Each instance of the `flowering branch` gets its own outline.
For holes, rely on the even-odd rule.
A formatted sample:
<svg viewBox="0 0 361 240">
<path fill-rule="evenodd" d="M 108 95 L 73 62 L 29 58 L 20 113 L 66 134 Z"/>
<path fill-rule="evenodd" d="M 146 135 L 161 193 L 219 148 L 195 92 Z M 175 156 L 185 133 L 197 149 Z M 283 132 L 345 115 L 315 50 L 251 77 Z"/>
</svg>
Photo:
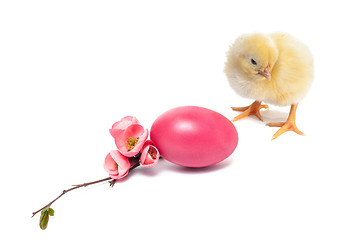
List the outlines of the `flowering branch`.
<svg viewBox="0 0 361 240">
<path fill-rule="evenodd" d="M 50 208 L 52 204 L 68 192 L 83 187 L 106 181 L 109 181 L 111 187 L 113 187 L 117 180 L 126 176 L 133 169 L 141 165 L 145 167 L 153 167 L 158 161 L 160 157 L 159 152 L 151 140 L 147 140 L 148 136 L 148 130 L 143 128 L 135 117 L 128 116 L 115 123 L 109 131 L 114 138 L 118 150 L 111 150 L 106 157 L 103 166 L 106 171 L 109 175 L 109 177 L 95 181 L 75 185 L 71 188 L 63 190 L 61 194 L 49 203 L 40 209 L 32 213 L 33 218 L 37 213 L 41 212 L 40 220 L 39 224 L 41 229 L 46 230 L 50 216 L 54 216 L 54 210 Z"/>
</svg>

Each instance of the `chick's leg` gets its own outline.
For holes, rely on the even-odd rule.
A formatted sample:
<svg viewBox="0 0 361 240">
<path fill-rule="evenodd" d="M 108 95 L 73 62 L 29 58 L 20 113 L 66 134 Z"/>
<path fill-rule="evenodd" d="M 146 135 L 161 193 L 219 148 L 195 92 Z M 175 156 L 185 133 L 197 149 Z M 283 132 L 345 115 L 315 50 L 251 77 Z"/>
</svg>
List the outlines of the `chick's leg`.
<svg viewBox="0 0 361 240">
<path fill-rule="evenodd" d="M 295 123 L 295 119 L 296 111 L 298 104 L 292 104 L 288 118 L 286 122 L 268 123 L 267 126 L 274 127 L 282 127 L 273 135 L 272 140 L 273 140 L 280 136 L 282 134 L 288 131 L 293 131 L 300 135 L 304 135 L 297 127 Z"/>
<path fill-rule="evenodd" d="M 262 105 L 260 101 L 255 101 L 250 105 L 246 107 L 232 107 L 232 110 L 236 111 L 240 111 L 244 112 L 240 114 L 232 119 L 232 121 L 236 121 L 243 118 L 248 116 L 253 115 L 257 116 L 262 122 L 264 120 L 260 114 L 259 110 L 263 108 L 268 109 L 268 105 Z"/>
</svg>

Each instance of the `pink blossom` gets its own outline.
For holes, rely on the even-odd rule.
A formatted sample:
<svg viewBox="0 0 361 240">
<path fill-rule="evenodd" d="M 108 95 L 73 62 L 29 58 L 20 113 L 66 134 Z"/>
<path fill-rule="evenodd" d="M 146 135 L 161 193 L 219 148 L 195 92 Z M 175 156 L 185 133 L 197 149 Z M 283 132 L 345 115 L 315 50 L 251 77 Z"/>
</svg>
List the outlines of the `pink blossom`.
<svg viewBox="0 0 361 240">
<path fill-rule="evenodd" d="M 107 155 L 104 162 L 104 168 L 112 179 L 119 179 L 124 177 L 128 174 L 130 167 L 130 163 L 127 157 L 123 156 L 119 151 L 115 150 L 111 150 Z"/>
<path fill-rule="evenodd" d="M 109 130 L 110 134 L 115 138 L 115 135 L 119 135 L 122 132 L 128 127 L 131 125 L 135 124 L 139 124 L 139 122 L 136 117 L 132 116 L 128 116 L 121 119 L 121 120 L 117 122 L 112 125 L 112 129 Z"/>
<path fill-rule="evenodd" d="M 150 168 L 156 165 L 158 161 L 160 156 L 159 152 L 155 146 L 154 146 L 152 141 L 151 140 L 147 140 L 144 144 L 142 152 L 140 159 L 140 162 L 142 166 L 148 167 Z"/>
<path fill-rule="evenodd" d="M 137 124 L 133 124 L 129 126 L 122 132 L 118 132 L 113 136 L 115 140 L 115 143 L 118 149 L 121 153 L 122 154 L 127 157 L 132 157 L 138 154 L 142 149 L 143 145 L 146 140 L 148 136 L 148 130 L 143 128 L 141 125 Z"/>
</svg>

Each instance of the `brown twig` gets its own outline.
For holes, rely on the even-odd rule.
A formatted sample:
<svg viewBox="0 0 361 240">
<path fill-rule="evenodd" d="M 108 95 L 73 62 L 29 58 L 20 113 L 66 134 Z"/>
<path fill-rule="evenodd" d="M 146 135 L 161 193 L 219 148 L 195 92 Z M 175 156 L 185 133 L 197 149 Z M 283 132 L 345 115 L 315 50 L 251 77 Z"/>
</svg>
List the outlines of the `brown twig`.
<svg viewBox="0 0 361 240">
<path fill-rule="evenodd" d="M 39 212 L 51 206 L 52 204 L 66 193 L 81 187 L 85 187 L 94 184 L 99 183 L 105 181 L 112 180 L 110 181 L 109 182 L 111 187 L 113 187 L 116 182 L 116 180 L 109 177 L 107 178 L 102 179 L 95 181 L 86 183 L 73 185 L 74 187 L 64 190 L 63 191 L 59 196 L 49 203 L 37 211 L 36 211 L 32 213 L 32 217 L 33 217 Z M 137 155 L 136 157 L 128 159 L 131 160 L 132 160 L 132 166 L 129 170 L 129 172 L 134 169 L 140 166 L 139 158 L 140 154 L 139 156 Z"/>
<path fill-rule="evenodd" d="M 106 181 L 110 180 L 112 181 L 109 181 L 111 187 L 113 187 L 116 182 L 116 180 L 109 177 L 107 178 L 101 179 L 99 180 L 81 184 L 71 185 L 74 186 L 74 187 L 64 190 L 63 191 L 59 196 L 49 203 L 37 211 L 36 211 L 32 213 L 32 217 L 33 217 L 39 212 L 51 206 L 52 204 L 66 193 L 81 187 L 85 187 L 90 185 Z M 141 165 L 138 158 L 137 160 L 134 164 L 129 170 L 130 171 L 136 168 Z"/>
<path fill-rule="evenodd" d="M 72 191 L 73 190 L 81 187 L 85 187 L 94 184 L 99 183 L 105 181 L 111 180 L 113 178 L 110 177 L 91 182 L 76 185 L 72 185 L 75 186 L 69 189 L 63 190 L 63 191 L 59 196 L 49 203 L 37 211 L 36 211 L 32 213 L 32 217 L 33 217 L 39 212 L 46 208 L 50 207 L 53 203 L 61 197 L 68 192 Z"/>
</svg>

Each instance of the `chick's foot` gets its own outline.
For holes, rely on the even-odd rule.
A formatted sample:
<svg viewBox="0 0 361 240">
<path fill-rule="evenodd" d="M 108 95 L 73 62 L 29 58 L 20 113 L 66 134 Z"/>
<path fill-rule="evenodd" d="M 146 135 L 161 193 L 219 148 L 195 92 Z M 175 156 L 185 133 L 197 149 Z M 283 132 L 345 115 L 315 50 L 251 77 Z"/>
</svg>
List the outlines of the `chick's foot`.
<svg viewBox="0 0 361 240">
<path fill-rule="evenodd" d="M 263 121 L 263 119 L 260 113 L 260 109 L 264 108 L 267 109 L 268 109 L 268 105 L 262 105 L 261 102 L 257 101 L 255 101 L 250 105 L 246 107 L 232 107 L 232 110 L 236 111 L 240 111 L 244 112 L 240 114 L 232 119 L 232 121 L 236 121 L 251 115 L 255 115 L 256 116 L 262 121 Z"/>
<path fill-rule="evenodd" d="M 300 135 L 304 135 L 304 133 L 299 130 L 296 125 L 295 120 L 295 115 L 297 107 L 297 104 L 293 104 L 292 106 L 291 104 L 291 108 L 289 116 L 286 122 L 269 123 L 265 125 L 272 127 L 280 127 L 280 129 L 273 135 L 272 140 L 276 139 L 278 137 L 284 133 L 288 131 L 293 131 Z"/>
</svg>

